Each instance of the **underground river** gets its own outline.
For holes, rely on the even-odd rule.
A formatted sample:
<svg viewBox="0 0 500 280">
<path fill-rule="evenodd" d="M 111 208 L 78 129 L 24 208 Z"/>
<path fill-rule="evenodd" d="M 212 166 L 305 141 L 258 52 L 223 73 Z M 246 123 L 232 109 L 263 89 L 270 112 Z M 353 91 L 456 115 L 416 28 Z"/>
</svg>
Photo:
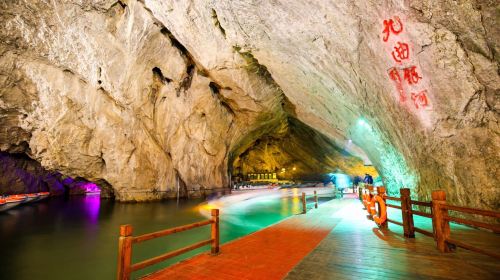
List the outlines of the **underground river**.
<svg viewBox="0 0 500 280">
<path fill-rule="evenodd" d="M 221 244 L 230 241 L 280 221 L 285 218 L 301 212 L 300 189 L 283 189 L 281 190 L 266 190 L 240 191 L 235 194 L 206 202 L 202 200 L 168 201 L 132 204 L 103 200 L 96 196 L 53 197 L 47 200 L 21 206 L 4 213 L 0 213 L 0 245 L 2 249 L 0 257 L 0 279 L 113 279 L 116 273 L 117 245 L 119 226 L 123 224 L 131 224 L 134 228 L 134 235 L 138 235 L 207 219 L 210 207 L 221 208 L 220 226 Z M 211 228 L 207 226 L 138 244 L 133 247 L 133 263 L 207 239 Z M 208 246 L 172 259 L 133 274 L 133 279 L 186 258 L 207 250 Z M 323 188 L 318 192 L 328 196 L 329 190 Z M 320 198 L 320 203 L 332 198 Z M 307 189 L 308 194 L 313 189 Z"/>
</svg>

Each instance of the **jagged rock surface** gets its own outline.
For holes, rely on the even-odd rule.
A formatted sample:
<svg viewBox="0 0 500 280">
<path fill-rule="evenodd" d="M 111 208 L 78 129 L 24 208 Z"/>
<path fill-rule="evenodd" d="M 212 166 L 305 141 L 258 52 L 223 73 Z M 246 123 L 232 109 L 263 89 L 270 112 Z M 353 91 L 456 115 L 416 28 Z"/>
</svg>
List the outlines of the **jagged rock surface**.
<svg viewBox="0 0 500 280">
<path fill-rule="evenodd" d="M 451 200 L 466 205 L 500 209 L 499 173 L 500 143 L 499 135 L 498 12 L 494 1 L 384 1 L 248 1 L 241 0 L 215 1 L 196 0 L 176 1 L 155 0 L 135 1 L 0 1 L 0 18 L 5 25 L 0 31 L 0 147 L 1 151 L 26 153 L 46 167 L 70 175 L 105 181 L 112 185 L 119 199 L 150 199 L 173 195 L 177 176 L 183 186 L 196 189 L 227 186 L 230 163 L 258 139 L 275 132 L 292 116 L 323 134 L 340 147 L 349 139 L 362 148 L 384 178 L 391 193 L 404 184 L 423 197 L 428 197 L 432 189 L 446 189 Z M 410 100 L 401 103 L 387 72 L 394 64 L 390 55 L 393 46 L 382 41 L 383 20 L 399 16 L 404 24 L 404 32 L 400 38 L 411 44 L 411 62 L 419 69 L 429 102 L 425 110 L 416 109 Z M 369 125 L 358 126 L 360 117 Z"/>
</svg>

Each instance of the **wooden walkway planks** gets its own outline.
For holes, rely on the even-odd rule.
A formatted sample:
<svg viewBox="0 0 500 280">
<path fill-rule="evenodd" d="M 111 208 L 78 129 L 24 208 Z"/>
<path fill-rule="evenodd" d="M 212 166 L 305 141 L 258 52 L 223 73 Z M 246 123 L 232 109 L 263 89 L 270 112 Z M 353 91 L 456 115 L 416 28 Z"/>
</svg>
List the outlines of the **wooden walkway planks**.
<svg viewBox="0 0 500 280">
<path fill-rule="evenodd" d="M 373 222 L 366 219 L 366 211 L 361 210 L 361 206 L 353 204 L 345 207 L 344 218 L 320 244 L 316 249 L 312 252 L 288 274 L 287 279 L 437 279 L 500 279 L 500 261 L 492 258 L 458 248 L 456 252 L 444 254 L 438 252 L 434 239 L 417 233 L 415 239 L 406 239 L 402 237 L 403 232 L 402 227 L 390 224 L 389 231 L 380 231 Z M 452 226 L 452 236 L 472 244 L 486 248 L 495 252 L 500 252 L 500 236 L 491 233 L 459 226 Z M 417 218 L 416 224 L 432 232 L 431 219 Z M 389 212 L 389 216 L 397 219 L 398 210 Z"/>
<path fill-rule="evenodd" d="M 326 237 L 341 219 L 330 218 L 330 213 L 334 212 L 341 208 L 341 203 L 324 203 L 319 209 L 310 212 L 306 215 L 298 215 L 287 219 L 275 225 L 221 246 L 221 254 L 217 256 L 210 256 L 206 254 L 202 254 L 145 277 L 147 280 L 160 279 L 280 279 L 284 278 L 288 272 L 320 243 L 322 239 Z"/>
</svg>

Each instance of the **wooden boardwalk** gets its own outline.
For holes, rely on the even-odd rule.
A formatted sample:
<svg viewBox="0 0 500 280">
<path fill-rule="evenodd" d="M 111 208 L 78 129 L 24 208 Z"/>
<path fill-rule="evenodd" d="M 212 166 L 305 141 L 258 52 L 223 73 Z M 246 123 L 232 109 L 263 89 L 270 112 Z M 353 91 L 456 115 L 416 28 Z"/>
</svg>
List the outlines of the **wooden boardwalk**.
<svg viewBox="0 0 500 280">
<path fill-rule="evenodd" d="M 438 252 L 433 239 L 419 234 L 413 239 L 403 239 L 401 227 L 390 224 L 389 231 L 380 231 L 373 222 L 366 219 L 366 212 L 361 209 L 361 204 L 353 197 L 326 203 L 305 215 L 297 215 L 275 225 L 221 246 L 221 253 L 218 257 L 202 254 L 169 267 L 146 277 L 145 279 L 287 279 L 484 279 L 500 279 L 500 261 L 489 257 L 459 249 L 455 253 L 442 254 Z M 500 253 L 500 236 L 487 232 L 459 227 L 452 227 L 452 237 Z M 419 227 L 430 228 L 430 220 L 419 220 L 415 221 Z M 398 219 L 390 213 L 391 218 Z"/>
<path fill-rule="evenodd" d="M 358 203 L 353 204 L 347 203 L 343 209 L 332 216 L 345 217 L 318 246 L 314 251 L 307 256 L 288 274 L 287 279 L 456 279 L 500 279 L 500 260 L 458 248 L 456 252 L 450 253 L 440 253 L 437 249 L 434 239 L 417 233 L 415 239 L 407 239 L 403 237 L 403 231 L 401 226 L 389 224 L 389 231 L 382 231 L 371 221 L 366 218 L 367 211 L 362 210 Z M 452 225 L 452 237 L 459 240 L 499 253 L 500 249 L 500 235 L 456 225 Z M 431 219 L 414 216 L 416 226 L 432 231 Z M 390 209 L 388 214 L 392 219 L 399 220 L 400 210 Z"/>
<path fill-rule="evenodd" d="M 207 254 L 202 254 L 169 267 L 151 275 L 144 279 L 227 279 L 283 279 L 287 273 L 318 245 L 341 219 L 332 219 L 329 214 L 338 210 L 340 205 L 333 203 L 325 203 L 320 208 L 310 212 L 306 215 L 296 215 L 277 224 L 231 242 L 221 246 L 221 253 L 217 256 L 211 256 Z"/>
</svg>

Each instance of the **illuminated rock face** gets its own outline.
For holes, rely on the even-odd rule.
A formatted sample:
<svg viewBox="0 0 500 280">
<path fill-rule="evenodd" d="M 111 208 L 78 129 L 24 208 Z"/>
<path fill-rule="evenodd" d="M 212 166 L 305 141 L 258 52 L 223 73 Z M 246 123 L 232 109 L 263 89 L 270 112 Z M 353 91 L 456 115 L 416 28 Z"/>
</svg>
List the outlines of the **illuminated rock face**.
<svg viewBox="0 0 500 280">
<path fill-rule="evenodd" d="M 276 172 L 279 179 L 292 180 L 323 180 L 328 179 L 327 175 L 338 171 L 354 176 L 364 177 L 367 172 L 375 177 L 379 174 L 371 165 L 355 155 L 352 142 L 348 140 L 341 146 L 337 145 L 327 137 L 297 120 L 291 117 L 286 126 L 281 128 L 277 133 L 267 135 L 256 141 L 245 151 L 236 158 L 233 164 L 233 173 L 245 177 L 249 174 Z"/>
<path fill-rule="evenodd" d="M 182 186 L 212 188 L 227 186 L 230 162 L 265 135 L 277 133 L 291 116 L 311 127 L 340 147 L 349 139 L 363 150 L 383 176 L 391 193 L 404 184 L 428 199 L 431 190 L 441 188 L 446 190 L 451 200 L 466 205 L 499 208 L 498 174 L 500 143 L 498 133 L 499 87 L 498 64 L 499 38 L 495 5 L 470 1 L 387 1 L 382 5 L 377 1 L 207 1 L 203 0 L 87 1 L 40 1 L 2 1 L 0 17 L 6 26 L 0 30 L 0 111 L 2 115 L 0 146 L 1 151 L 26 153 L 46 167 L 71 176 L 81 176 L 93 181 L 103 180 L 112 185 L 119 199 L 151 199 L 174 195 L 177 176 Z"/>
</svg>

